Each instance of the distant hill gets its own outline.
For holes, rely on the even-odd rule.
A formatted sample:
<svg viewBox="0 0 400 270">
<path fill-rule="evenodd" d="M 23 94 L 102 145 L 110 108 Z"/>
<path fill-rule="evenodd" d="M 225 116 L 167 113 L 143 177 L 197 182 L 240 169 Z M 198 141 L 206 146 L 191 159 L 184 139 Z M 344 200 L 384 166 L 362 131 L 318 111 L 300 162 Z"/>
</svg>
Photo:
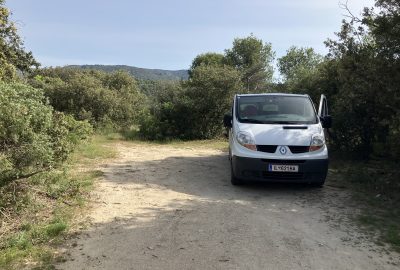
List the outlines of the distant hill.
<svg viewBox="0 0 400 270">
<path fill-rule="evenodd" d="M 124 70 L 128 72 L 138 79 L 145 80 L 152 80 L 156 81 L 163 80 L 167 80 L 171 81 L 178 80 L 188 80 L 188 70 L 172 70 L 152 69 L 140 68 L 132 66 L 122 65 L 70 65 L 66 67 L 74 68 L 91 69 L 101 70 L 107 72 L 111 72 L 119 70 Z"/>
</svg>

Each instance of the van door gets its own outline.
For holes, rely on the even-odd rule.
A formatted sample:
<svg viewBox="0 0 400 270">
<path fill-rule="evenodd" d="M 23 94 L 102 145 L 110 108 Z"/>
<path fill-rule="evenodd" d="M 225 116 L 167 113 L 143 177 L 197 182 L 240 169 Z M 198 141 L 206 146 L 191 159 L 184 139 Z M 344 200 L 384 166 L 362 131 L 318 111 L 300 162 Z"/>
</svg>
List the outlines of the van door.
<svg viewBox="0 0 400 270">
<path fill-rule="evenodd" d="M 326 96 L 322 94 L 320 100 L 318 114 L 319 117 L 324 117 L 328 115 L 329 115 L 328 109 L 327 100 Z"/>
<path fill-rule="evenodd" d="M 332 127 L 332 118 L 329 114 L 327 100 L 326 96 L 322 94 L 320 100 L 319 108 L 318 112 L 318 116 L 320 119 L 322 126 L 324 129 L 328 129 Z"/>
</svg>

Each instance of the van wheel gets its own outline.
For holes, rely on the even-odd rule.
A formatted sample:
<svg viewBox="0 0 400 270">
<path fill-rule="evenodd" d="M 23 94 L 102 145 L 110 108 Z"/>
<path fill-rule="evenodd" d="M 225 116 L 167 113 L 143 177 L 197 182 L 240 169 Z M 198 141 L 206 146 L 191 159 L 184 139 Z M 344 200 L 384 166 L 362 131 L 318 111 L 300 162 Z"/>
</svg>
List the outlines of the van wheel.
<svg viewBox="0 0 400 270">
<path fill-rule="evenodd" d="M 239 185 L 243 184 L 243 183 L 239 178 L 235 177 L 233 170 L 232 163 L 231 164 L 231 184 L 236 186 Z"/>
</svg>

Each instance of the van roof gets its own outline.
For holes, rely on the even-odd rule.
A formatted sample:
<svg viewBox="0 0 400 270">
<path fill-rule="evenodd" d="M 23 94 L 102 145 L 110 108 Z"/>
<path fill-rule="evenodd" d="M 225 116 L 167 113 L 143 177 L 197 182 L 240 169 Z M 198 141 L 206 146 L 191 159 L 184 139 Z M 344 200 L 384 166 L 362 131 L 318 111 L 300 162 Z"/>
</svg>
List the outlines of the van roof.
<svg viewBox="0 0 400 270">
<path fill-rule="evenodd" d="M 257 94 L 238 94 L 236 95 L 240 97 L 249 96 L 292 96 L 305 97 L 309 97 L 309 95 L 305 94 L 297 94 L 281 93 L 261 93 Z"/>
</svg>

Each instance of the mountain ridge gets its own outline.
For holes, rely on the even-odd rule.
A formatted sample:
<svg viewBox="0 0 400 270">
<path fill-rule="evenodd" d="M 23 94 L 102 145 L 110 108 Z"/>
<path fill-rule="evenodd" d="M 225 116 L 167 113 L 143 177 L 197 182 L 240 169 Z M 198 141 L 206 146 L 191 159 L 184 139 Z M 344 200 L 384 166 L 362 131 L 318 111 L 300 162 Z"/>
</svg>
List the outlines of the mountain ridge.
<svg viewBox="0 0 400 270">
<path fill-rule="evenodd" d="M 133 66 L 125 65 L 106 65 L 97 64 L 93 65 L 69 65 L 65 68 L 71 68 L 90 69 L 99 70 L 107 72 L 113 72 L 118 70 L 122 70 L 126 71 L 136 78 L 144 80 L 152 80 L 156 81 L 165 80 L 171 81 L 180 80 L 188 80 L 188 70 L 183 69 L 181 70 L 174 70 L 154 69 L 142 68 Z"/>
</svg>

